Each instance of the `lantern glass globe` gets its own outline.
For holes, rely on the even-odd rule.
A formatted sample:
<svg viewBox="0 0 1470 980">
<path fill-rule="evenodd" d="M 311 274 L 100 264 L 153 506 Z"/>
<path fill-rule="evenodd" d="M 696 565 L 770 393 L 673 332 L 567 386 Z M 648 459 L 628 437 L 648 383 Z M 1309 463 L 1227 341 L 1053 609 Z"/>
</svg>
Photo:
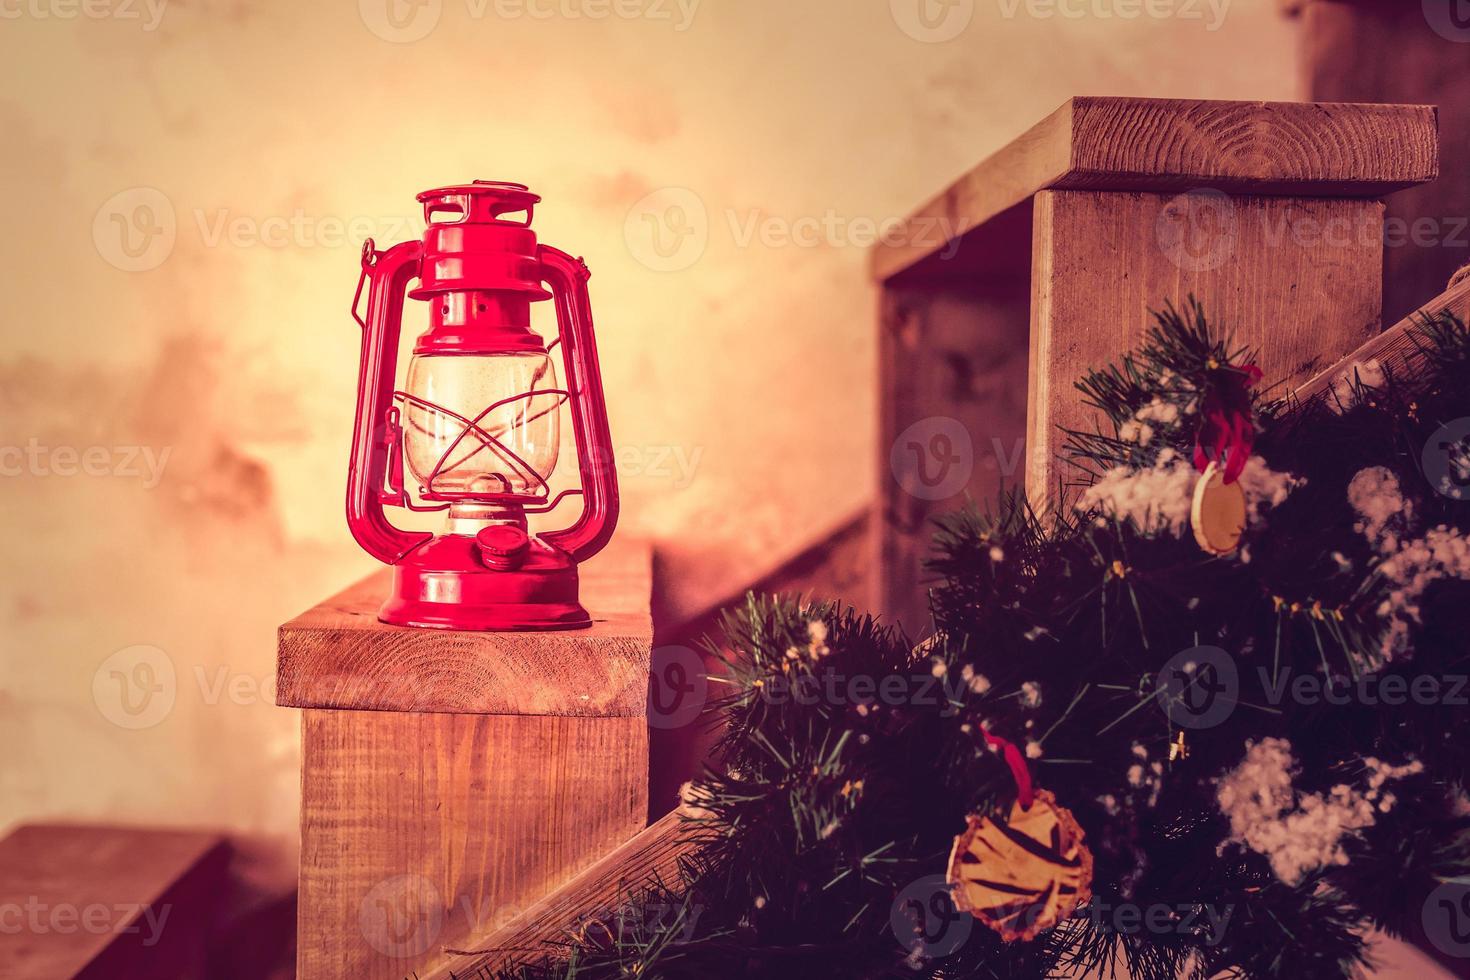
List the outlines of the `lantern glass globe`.
<svg viewBox="0 0 1470 980">
<path fill-rule="evenodd" d="M 405 455 L 408 467 L 426 492 L 460 496 L 514 494 L 541 497 L 558 458 L 560 406 L 564 398 L 558 387 L 554 362 L 544 351 L 471 355 L 459 354 L 417 354 L 411 360 L 402 412 Z"/>
</svg>

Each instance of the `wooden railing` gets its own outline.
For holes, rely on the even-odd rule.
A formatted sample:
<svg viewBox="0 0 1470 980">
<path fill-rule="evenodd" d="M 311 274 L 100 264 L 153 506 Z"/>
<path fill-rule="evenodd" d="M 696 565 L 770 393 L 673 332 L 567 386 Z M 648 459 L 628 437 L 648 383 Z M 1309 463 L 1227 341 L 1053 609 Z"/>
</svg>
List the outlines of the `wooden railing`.
<svg viewBox="0 0 1470 980">
<path fill-rule="evenodd" d="M 1060 501 L 1079 479 L 1060 460 L 1064 429 L 1090 427 L 1091 414 L 1071 385 L 1090 368 L 1106 364 L 1141 339 L 1151 306 L 1196 295 L 1215 322 L 1258 351 L 1269 384 L 1291 387 L 1378 333 L 1381 323 L 1385 193 L 1432 179 L 1437 171 L 1435 112 L 1430 106 L 1271 103 L 1077 97 L 915 211 L 899 234 L 875 248 L 870 269 L 880 289 L 880 526 L 874 556 L 879 610 L 917 635 L 928 629 L 923 562 L 934 516 L 971 498 L 989 501 L 1002 486 L 1025 484 L 1034 502 Z"/>
<path fill-rule="evenodd" d="M 1110 362 L 1141 338 L 1149 307 L 1195 294 L 1216 323 L 1256 350 L 1269 385 L 1310 398 L 1356 358 L 1403 359 L 1410 349 L 1408 321 L 1379 336 L 1384 193 L 1433 178 L 1438 160 L 1433 109 L 1425 106 L 1317 105 L 1077 98 L 916 211 L 904 238 L 877 247 L 871 264 L 881 292 L 880 497 L 871 523 L 876 609 L 918 636 L 927 624 L 922 560 L 933 515 L 1023 478 L 1034 501 L 1063 504 L 1070 477 L 1058 460 L 1062 428 L 1089 428 L 1092 417 L 1071 385 L 1086 369 Z M 669 816 L 646 830 L 649 743 L 644 706 L 651 644 L 647 550 L 622 561 L 599 558 L 584 577 L 589 608 L 613 615 L 580 635 L 446 634 L 381 627 L 371 615 L 383 585 L 365 582 L 281 628 L 280 703 L 304 708 L 300 977 L 470 977 L 558 951 L 591 916 L 606 912 L 656 875 L 667 881 L 692 846 Z M 956 445 L 934 440 L 958 432 L 970 442 L 961 479 L 915 483 L 914 465 L 951 465 Z M 1425 305 L 1466 315 L 1468 289 L 1461 284 Z M 525 910 L 497 929 L 510 909 Z"/>
<path fill-rule="evenodd" d="M 564 886 L 548 895 L 502 929 L 490 935 L 438 971 L 424 976 L 421 980 L 467 980 L 558 955 L 592 922 L 602 921 L 652 882 L 676 883 L 679 863 L 698 854 L 698 845 L 682 827 L 678 813 L 670 813 Z M 1296 387 L 1291 396 L 1299 405 L 1326 395 L 1344 378 L 1351 378 L 1353 369 L 1373 359 L 1402 378 L 1411 378 L 1422 368 L 1414 335 L 1418 315 L 1448 312 L 1470 321 L 1470 276 L 1424 304 L 1418 311 Z"/>
</svg>

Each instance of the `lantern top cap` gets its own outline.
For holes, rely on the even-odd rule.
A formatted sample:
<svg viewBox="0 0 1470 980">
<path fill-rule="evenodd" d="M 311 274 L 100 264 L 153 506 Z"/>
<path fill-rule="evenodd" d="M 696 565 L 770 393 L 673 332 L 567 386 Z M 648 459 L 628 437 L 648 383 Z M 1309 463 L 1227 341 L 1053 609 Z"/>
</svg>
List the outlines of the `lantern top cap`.
<svg viewBox="0 0 1470 980">
<path fill-rule="evenodd" d="M 542 199 L 521 183 L 502 181 L 476 180 L 469 183 L 450 185 L 422 192 L 415 197 L 424 207 L 425 221 L 429 224 L 451 224 L 496 222 L 526 226 L 530 225 L 535 205 Z M 516 215 L 521 213 L 525 215 L 521 220 L 504 219 L 503 215 Z"/>
</svg>

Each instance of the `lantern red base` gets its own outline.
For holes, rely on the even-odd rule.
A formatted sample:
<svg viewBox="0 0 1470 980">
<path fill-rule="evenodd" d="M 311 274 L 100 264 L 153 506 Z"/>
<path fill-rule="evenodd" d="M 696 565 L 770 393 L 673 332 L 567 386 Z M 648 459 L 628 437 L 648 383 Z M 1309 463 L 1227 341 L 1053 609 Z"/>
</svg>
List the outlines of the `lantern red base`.
<svg viewBox="0 0 1470 980">
<path fill-rule="evenodd" d="M 578 600 L 578 575 L 576 565 L 567 554 L 533 537 L 520 566 L 510 570 L 485 567 L 474 537 L 447 534 L 424 543 L 394 564 L 392 593 L 378 614 L 382 622 L 401 626 L 473 631 L 526 631 L 589 628 L 592 619 Z"/>
</svg>

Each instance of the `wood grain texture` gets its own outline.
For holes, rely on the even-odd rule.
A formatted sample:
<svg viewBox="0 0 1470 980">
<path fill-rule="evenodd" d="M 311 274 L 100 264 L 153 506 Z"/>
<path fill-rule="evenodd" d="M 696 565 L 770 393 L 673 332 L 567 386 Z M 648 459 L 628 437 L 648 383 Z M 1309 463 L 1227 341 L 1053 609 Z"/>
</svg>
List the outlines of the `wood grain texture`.
<svg viewBox="0 0 1470 980">
<path fill-rule="evenodd" d="M 1404 317 L 1426 297 L 1435 294 L 1457 267 L 1470 259 L 1470 85 L 1470 44 L 1430 29 L 1423 4 L 1395 0 L 1359 0 L 1351 2 L 1304 2 L 1298 29 L 1303 94 L 1306 98 L 1375 103 L 1428 103 L 1437 106 L 1441 153 L 1440 178 L 1432 182 L 1403 190 L 1388 198 L 1385 262 L 1384 315 L 1389 323 Z M 1438 0 L 1446 16 L 1454 9 L 1455 0 Z"/>
<path fill-rule="evenodd" d="M 1355 369 L 1374 360 L 1400 378 L 1413 378 L 1423 365 L 1414 331 L 1418 316 L 1438 314 L 1447 311 L 1466 321 L 1470 321 L 1470 277 L 1466 277 L 1419 307 L 1416 311 L 1317 374 L 1293 391 L 1293 399 L 1299 403 L 1329 397 L 1338 383 L 1351 380 Z"/>
<path fill-rule="evenodd" d="M 647 802 L 647 731 L 642 717 L 588 718 L 311 710 L 303 712 L 302 836 L 298 969 L 300 980 L 398 980 L 414 971 L 423 975 L 451 962 L 446 948 L 460 948 L 491 932 L 644 827 Z"/>
<path fill-rule="evenodd" d="M 224 887 L 227 852 L 224 839 L 215 834 L 72 825 L 26 825 L 0 841 L 0 976 L 11 980 L 151 980 L 156 977 L 204 978 L 206 945 L 214 906 Z"/>
<path fill-rule="evenodd" d="M 647 544 L 621 540 L 580 570 L 583 601 L 594 617 L 593 626 L 581 631 L 498 633 L 411 629 L 379 623 L 376 612 L 387 593 L 389 571 L 386 567 L 279 628 L 276 702 L 281 706 L 409 711 L 545 715 L 643 717 L 645 709 L 652 631 L 650 612 L 651 558 Z"/>
<path fill-rule="evenodd" d="M 1006 145 L 906 219 L 901 229 L 875 247 L 870 258 L 873 278 L 884 282 L 928 258 L 943 264 L 950 243 L 1046 189 L 1175 190 L 1199 187 L 1256 195 L 1371 196 L 1434 179 L 1439 170 L 1435 111 L 1432 106 L 1331 103 L 1283 103 L 1080 97 L 1071 100 L 1019 138 Z"/>
<path fill-rule="evenodd" d="M 616 916 L 638 892 L 653 882 L 677 883 L 680 863 L 697 852 L 698 844 L 683 827 L 678 813 L 670 813 L 607 855 L 573 879 L 482 940 L 434 972 L 421 975 L 420 980 L 468 980 L 554 957 L 583 930 L 597 930 L 599 922 L 616 930 Z"/>
<path fill-rule="evenodd" d="M 1380 326 L 1383 204 L 1375 201 L 1242 196 L 1215 199 L 1212 221 L 1188 214 L 1188 202 L 1160 194 L 1068 191 L 1047 191 L 1037 196 L 1031 322 L 1026 486 L 1033 501 L 1068 500 L 1082 480 L 1082 472 L 1057 458 L 1066 437 L 1061 428 L 1095 430 L 1099 421 L 1073 386 L 1087 371 L 1111 363 L 1141 340 L 1151 320 L 1148 310 L 1195 294 L 1215 327 L 1228 330 L 1236 343 L 1255 349 L 1266 387 L 1287 392 L 1377 333 Z M 1182 222 L 1182 233 L 1161 231 Z"/>
</svg>

